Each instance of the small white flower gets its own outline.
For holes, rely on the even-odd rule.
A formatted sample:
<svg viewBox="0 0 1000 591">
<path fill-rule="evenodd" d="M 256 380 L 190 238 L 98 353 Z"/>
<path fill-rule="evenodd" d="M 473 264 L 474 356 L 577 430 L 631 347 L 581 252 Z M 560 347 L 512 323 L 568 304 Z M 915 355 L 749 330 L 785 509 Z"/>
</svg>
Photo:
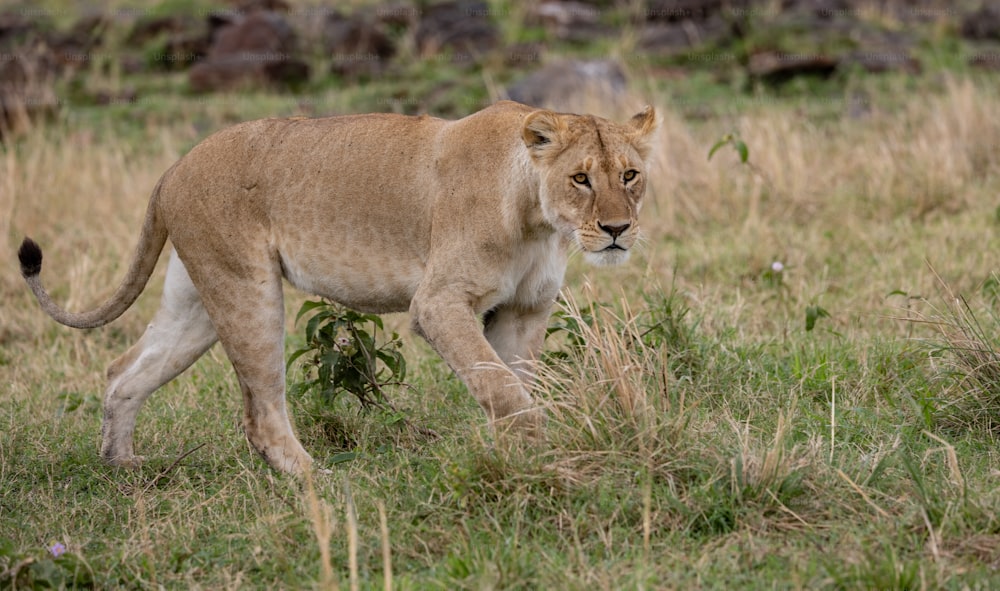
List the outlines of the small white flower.
<svg viewBox="0 0 1000 591">
<path fill-rule="evenodd" d="M 335 342 L 336 346 L 342 349 L 348 348 L 351 344 L 351 340 L 347 337 L 336 337 Z"/>
<path fill-rule="evenodd" d="M 772 272 L 776 273 L 780 273 L 783 271 L 784 267 L 783 263 L 779 261 L 775 261 L 771 264 L 771 268 Z"/>
</svg>

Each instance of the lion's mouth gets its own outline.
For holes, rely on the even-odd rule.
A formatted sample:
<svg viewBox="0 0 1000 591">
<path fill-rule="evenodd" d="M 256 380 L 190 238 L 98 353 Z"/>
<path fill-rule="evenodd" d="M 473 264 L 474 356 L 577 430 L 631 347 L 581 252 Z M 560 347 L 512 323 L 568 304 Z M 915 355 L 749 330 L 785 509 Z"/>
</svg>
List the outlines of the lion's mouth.
<svg viewBox="0 0 1000 591">
<path fill-rule="evenodd" d="M 613 266 L 621 264 L 628 259 L 630 253 L 628 248 L 622 246 L 617 244 L 612 244 L 600 250 L 592 251 L 585 251 L 584 256 L 589 263 L 600 266 Z"/>
</svg>

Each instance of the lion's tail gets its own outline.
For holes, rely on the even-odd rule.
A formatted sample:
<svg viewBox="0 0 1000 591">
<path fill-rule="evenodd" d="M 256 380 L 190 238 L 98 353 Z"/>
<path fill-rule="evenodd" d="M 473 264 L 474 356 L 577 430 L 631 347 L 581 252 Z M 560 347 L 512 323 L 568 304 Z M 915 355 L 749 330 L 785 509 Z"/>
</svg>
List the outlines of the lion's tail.
<svg viewBox="0 0 1000 591">
<path fill-rule="evenodd" d="M 92 328 L 106 325 L 121 316 L 135 301 L 143 290 L 155 267 L 168 235 L 167 229 L 159 213 L 158 198 L 163 179 L 160 179 L 151 197 L 137 247 L 126 276 L 113 295 L 96 309 L 78 313 L 68 312 L 55 303 L 43 286 L 39 276 L 42 262 L 42 251 L 37 243 L 26 237 L 19 248 L 18 255 L 22 274 L 43 310 L 60 324 L 75 328 Z"/>
</svg>

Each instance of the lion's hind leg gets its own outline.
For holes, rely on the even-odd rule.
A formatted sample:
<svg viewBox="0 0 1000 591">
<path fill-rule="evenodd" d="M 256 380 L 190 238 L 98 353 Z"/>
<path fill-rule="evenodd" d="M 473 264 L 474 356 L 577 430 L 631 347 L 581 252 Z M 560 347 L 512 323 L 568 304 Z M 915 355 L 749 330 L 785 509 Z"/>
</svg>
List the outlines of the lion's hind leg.
<svg viewBox="0 0 1000 591">
<path fill-rule="evenodd" d="M 313 460 L 301 445 L 292 428 L 285 402 L 284 311 L 281 269 L 276 259 L 268 253 L 256 258 L 246 254 L 242 265 L 221 264 L 217 261 L 202 261 L 197 268 L 188 266 L 221 342 L 236 372 L 243 395 L 245 411 L 243 423 L 247 439 L 272 467 L 285 473 L 300 474 L 311 468 Z"/>
<path fill-rule="evenodd" d="M 105 394 L 101 454 L 105 460 L 115 465 L 130 466 L 137 464 L 139 460 L 134 454 L 133 436 L 137 414 L 149 395 L 185 370 L 217 341 L 216 332 L 188 273 L 176 254 L 172 252 L 168 268 L 160 308 L 142 336 L 130 349 L 108 367 L 108 383 Z"/>
</svg>

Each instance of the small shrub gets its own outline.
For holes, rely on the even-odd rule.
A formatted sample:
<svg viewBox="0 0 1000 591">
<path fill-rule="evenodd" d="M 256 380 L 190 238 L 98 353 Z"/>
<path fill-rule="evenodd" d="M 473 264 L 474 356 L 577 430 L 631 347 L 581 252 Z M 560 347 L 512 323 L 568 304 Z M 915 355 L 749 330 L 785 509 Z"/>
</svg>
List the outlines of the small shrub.
<svg viewBox="0 0 1000 591">
<path fill-rule="evenodd" d="M 331 404 L 344 392 L 352 393 L 363 409 L 378 408 L 392 408 L 385 391 L 386 386 L 403 385 L 406 372 L 406 363 L 400 349 L 401 343 L 398 333 L 393 332 L 386 342 L 379 344 L 378 333 L 385 330 L 382 320 L 378 315 L 359 313 L 332 302 L 322 301 L 306 301 L 300 309 L 295 322 L 312 313 L 305 326 L 305 346 L 292 354 L 288 361 L 288 368 L 301 357 L 308 355 L 307 376 L 314 376 L 292 386 L 292 393 L 302 394 L 308 391 L 315 391 L 325 403 Z"/>
</svg>

